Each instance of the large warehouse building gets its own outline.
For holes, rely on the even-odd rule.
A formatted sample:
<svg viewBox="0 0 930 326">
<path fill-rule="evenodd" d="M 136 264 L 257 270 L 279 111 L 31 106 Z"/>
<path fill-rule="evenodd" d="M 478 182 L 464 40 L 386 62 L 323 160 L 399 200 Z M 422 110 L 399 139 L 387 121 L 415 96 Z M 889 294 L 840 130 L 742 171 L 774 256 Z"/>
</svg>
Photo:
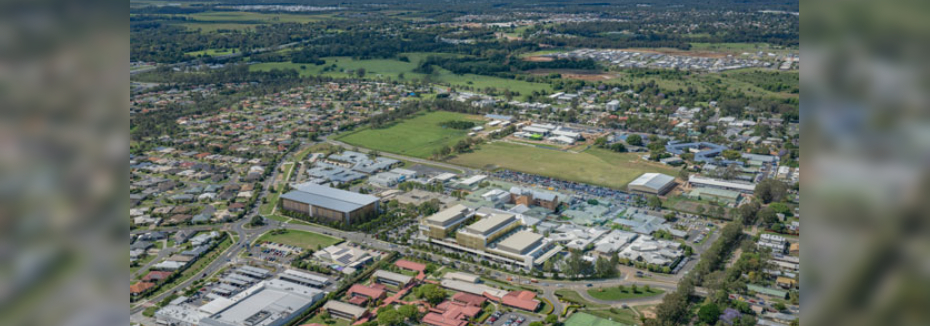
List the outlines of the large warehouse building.
<svg viewBox="0 0 930 326">
<path fill-rule="evenodd" d="M 219 311 L 211 316 L 200 321 L 200 326 L 275 326 L 284 325 L 300 315 L 316 302 L 323 300 L 326 293 L 319 290 L 280 280 L 270 280 L 261 283 L 239 295 L 242 298 L 222 299 L 217 307 Z"/>
<path fill-rule="evenodd" d="M 296 186 L 296 190 L 287 193 L 281 196 L 282 207 L 286 210 L 302 213 L 331 222 L 343 222 L 350 224 L 360 220 L 365 220 L 377 214 L 379 207 L 379 199 L 375 197 L 309 183 Z"/>
<path fill-rule="evenodd" d="M 677 185 L 674 177 L 658 173 L 646 173 L 636 179 L 628 185 L 628 189 L 630 192 L 661 196 L 666 194 Z"/>
</svg>

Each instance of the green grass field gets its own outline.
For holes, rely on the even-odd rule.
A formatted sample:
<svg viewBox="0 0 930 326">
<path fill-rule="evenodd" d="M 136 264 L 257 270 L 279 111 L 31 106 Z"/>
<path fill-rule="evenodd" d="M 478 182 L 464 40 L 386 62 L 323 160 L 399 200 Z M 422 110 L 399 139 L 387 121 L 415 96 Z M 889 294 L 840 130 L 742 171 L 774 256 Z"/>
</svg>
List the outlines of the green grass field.
<svg viewBox="0 0 930 326">
<path fill-rule="evenodd" d="M 218 12 L 206 12 L 184 15 L 190 19 L 202 22 L 222 22 L 233 23 L 240 22 L 248 24 L 253 24 L 298 23 L 304 23 L 320 21 L 326 19 L 332 18 L 332 15 L 306 14 L 295 14 L 269 13 L 234 11 L 228 12 L 220 11 Z"/>
<path fill-rule="evenodd" d="M 468 131 L 451 129 L 441 127 L 439 123 L 456 120 L 482 121 L 482 118 L 457 113 L 437 111 L 419 115 L 411 119 L 405 120 L 385 129 L 366 129 L 337 136 L 337 140 L 360 147 L 386 152 L 422 158 L 429 158 L 434 151 L 445 146 L 450 146 L 467 137 Z"/>
<path fill-rule="evenodd" d="M 564 300 L 574 303 L 581 304 L 585 304 L 591 307 L 601 307 L 602 305 L 590 302 L 581 297 L 575 290 L 557 290 L 555 294 Z"/>
<path fill-rule="evenodd" d="M 567 50 L 563 49 L 550 49 L 546 50 L 543 50 L 534 52 L 530 52 L 519 55 L 520 58 L 525 58 L 529 57 L 545 55 L 550 54 L 565 52 L 567 52 Z"/>
<path fill-rule="evenodd" d="M 653 80 L 661 89 L 676 91 L 690 88 L 700 91 L 706 91 L 710 88 L 706 85 L 715 85 L 726 88 L 732 91 L 743 91 L 749 95 L 758 96 L 783 98 L 790 97 L 798 97 L 798 94 L 792 94 L 791 90 L 799 87 L 792 87 L 779 92 L 763 88 L 775 82 L 784 81 L 784 84 L 789 85 L 787 80 L 794 76 L 798 76 L 798 72 L 784 72 L 762 69 L 744 69 L 718 73 L 696 74 L 679 78 L 664 78 L 660 76 L 635 76 L 619 71 L 611 72 L 617 76 L 606 81 L 607 83 L 630 84 L 648 83 Z M 799 83 L 796 78 L 795 84 Z"/>
<path fill-rule="evenodd" d="M 620 189 L 624 188 L 630 182 L 644 173 L 653 172 L 664 173 L 670 175 L 678 175 L 678 170 L 657 163 L 647 162 L 639 158 L 639 154 L 627 153 L 615 153 L 600 149 L 593 149 L 577 154 L 499 142 L 483 145 L 476 152 L 460 155 L 450 161 L 460 165 L 491 170 L 500 168 L 552 177 L 570 181 L 586 183 Z"/>
<path fill-rule="evenodd" d="M 798 52 L 798 49 L 790 49 L 788 48 L 775 46 L 767 43 L 691 43 L 691 51 L 702 51 L 719 52 L 741 54 L 745 52 L 752 53 L 762 51 L 776 53 Z"/>
<path fill-rule="evenodd" d="M 288 23 L 304 23 L 313 22 L 334 18 L 330 15 L 316 14 L 293 14 L 271 13 L 247 12 L 233 11 L 231 12 L 205 12 L 185 15 L 190 21 L 178 24 L 190 29 L 200 29 L 204 32 L 213 32 L 221 29 L 226 30 L 241 30 L 254 27 L 265 24 Z"/>
<path fill-rule="evenodd" d="M 271 242 L 290 245 L 312 250 L 316 250 L 320 247 L 327 247 L 342 242 L 342 240 L 324 235 L 316 233 L 302 231 L 286 230 L 281 234 L 275 234 L 267 233 L 258 239 L 258 243 L 265 242 Z"/>
<path fill-rule="evenodd" d="M 595 289 L 590 289 L 586 292 L 592 297 L 600 300 L 611 301 L 615 301 L 640 298 L 651 297 L 660 295 L 664 293 L 664 291 L 660 289 L 651 288 L 649 292 L 644 291 L 642 288 L 638 289 L 638 293 L 632 293 L 629 287 L 625 288 L 625 292 L 616 287 L 611 288 Z"/>
<path fill-rule="evenodd" d="M 301 76 L 314 76 L 321 75 L 340 78 L 354 76 L 353 72 L 361 68 L 366 69 L 365 79 L 388 78 L 407 81 L 418 80 L 423 80 L 433 83 L 450 85 L 460 87 L 472 87 L 478 89 L 492 88 L 507 89 L 525 95 L 530 94 L 534 91 L 551 91 L 551 85 L 496 77 L 470 74 L 457 75 L 447 70 L 436 67 L 434 74 L 429 75 L 413 72 L 418 66 L 420 62 L 430 55 L 449 56 L 453 54 L 433 53 L 404 53 L 410 60 L 406 62 L 394 59 L 382 59 L 354 60 L 348 57 L 331 57 L 323 58 L 327 63 L 323 65 L 303 64 L 284 62 L 259 63 L 250 66 L 250 71 L 269 71 L 273 69 L 285 70 L 290 69 L 297 70 Z M 336 69 L 326 69 L 332 65 L 336 65 Z"/>
<path fill-rule="evenodd" d="M 589 314 L 602 319 L 605 319 L 624 324 L 631 325 L 636 325 L 640 324 L 639 315 L 634 309 L 636 308 L 627 309 L 613 308 L 602 308 L 600 309 L 589 309 L 580 311 L 583 313 Z"/>
<path fill-rule="evenodd" d="M 576 313 L 571 316 L 564 324 L 566 326 L 626 326 L 627 324 L 612 321 L 598 317 L 585 313 Z"/>
<path fill-rule="evenodd" d="M 328 322 L 324 321 L 321 314 L 316 314 L 311 318 L 305 321 L 304 324 L 318 324 L 330 326 L 349 326 L 350 322 L 347 320 L 339 318 L 330 318 Z"/>
</svg>

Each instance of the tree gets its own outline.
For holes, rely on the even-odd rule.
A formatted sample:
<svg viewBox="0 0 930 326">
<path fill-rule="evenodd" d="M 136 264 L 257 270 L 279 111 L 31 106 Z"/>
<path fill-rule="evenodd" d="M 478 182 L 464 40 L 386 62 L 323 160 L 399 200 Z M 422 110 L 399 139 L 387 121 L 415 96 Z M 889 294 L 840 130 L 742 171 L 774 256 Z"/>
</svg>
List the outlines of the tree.
<svg viewBox="0 0 930 326">
<path fill-rule="evenodd" d="M 404 318 L 398 311 L 388 307 L 389 308 L 382 309 L 378 311 L 377 320 L 379 325 L 384 326 L 399 326 L 403 325 Z"/>
<path fill-rule="evenodd" d="M 558 316 L 553 314 L 549 314 L 545 319 L 545 322 L 548 324 L 553 325 L 557 323 L 558 321 Z"/>
<path fill-rule="evenodd" d="M 773 203 L 768 206 L 777 213 L 783 214 L 787 216 L 793 215 L 790 208 L 789 208 L 787 204 L 783 203 Z"/>
<path fill-rule="evenodd" d="M 744 224 L 749 225 L 753 224 L 756 219 L 758 211 L 761 209 L 761 205 L 756 201 L 740 206 L 737 210 L 739 216 L 743 221 Z"/>
<path fill-rule="evenodd" d="M 688 180 L 690 176 L 690 174 L 688 170 L 683 168 L 684 169 L 680 170 L 678 177 L 683 180 Z"/>
<path fill-rule="evenodd" d="M 554 265 L 551 259 L 546 261 L 545 261 L 543 265 L 543 271 L 547 273 L 550 273 L 554 271 Z"/>
<path fill-rule="evenodd" d="M 662 203 L 661 199 L 657 196 L 652 195 L 648 197 L 648 206 L 654 210 L 660 210 L 662 207 Z"/>
<path fill-rule="evenodd" d="M 785 304 L 780 302 L 778 302 L 774 304 L 773 307 L 774 308 L 779 311 L 783 311 L 787 310 L 787 308 Z"/>
<path fill-rule="evenodd" d="M 252 218 L 249 224 L 253 227 L 258 226 L 264 225 L 264 218 L 261 216 L 257 215 L 253 217 Z"/>
<path fill-rule="evenodd" d="M 412 321 L 418 321 L 419 313 L 419 308 L 415 305 L 404 305 L 397 310 L 400 315 L 406 319 Z"/>
<path fill-rule="evenodd" d="M 595 266 L 596 273 L 599 277 L 606 278 L 617 274 L 617 265 L 611 263 L 611 261 L 602 257 L 598 257 L 596 261 Z"/>
<path fill-rule="evenodd" d="M 721 311 L 718 305 L 714 303 L 709 303 L 704 305 L 699 309 L 698 313 L 698 317 L 700 321 L 704 323 L 713 325 L 720 319 Z"/>
<path fill-rule="evenodd" d="M 356 70 L 356 74 L 358 77 L 359 78 L 364 78 L 366 74 L 366 69 L 362 68 L 358 68 L 360 69 Z"/>
<path fill-rule="evenodd" d="M 629 135 L 626 140 L 626 141 L 629 145 L 636 146 L 642 146 L 643 144 L 642 136 L 634 134 L 633 135 Z"/>
<path fill-rule="evenodd" d="M 615 143 L 609 146 L 611 151 L 620 153 L 628 151 L 625 145 L 621 143 Z"/>
<path fill-rule="evenodd" d="M 417 296 L 422 299 L 434 305 L 442 302 L 446 297 L 445 291 L 441 289 L 438 285 L 434 284 L 428 284 L 420 287 L 417 291 Z"/>
<path fill-rule="evenodd" d="M 757 215 L 758 219 L 761 219 L 763 223 L 768 224 L 773 224 L 779 221 L 777 214 L 774 210 L 769 207 L 767 207 L 760 210 Z"/>
<path fill-rule="evenodd" d="M 577 251 L 572 251 L 568 258 L 565 259 L 563 263 L 562 270 L 571 277 L 577 277 L 583 274 L 590 274 L 591 263 L 583 259 L 582 253 Z"/>
<path fill-rule="evenodd" d="M 755 188 L 755 196 L 763 201 L 765 204 L 782 201 L 787 195 L 787 185 L 782 182 L 772 179 L 767 179 L 758 183 Z"/>
<path fill-rule="evenodd" d="M 739 151 L 731 150 L 725 150 L 722 152 L 722 156 L 728 160 L 733 161 L 738 159 L 741 157 L 741 153 Z"/>
<path fill-rule="evenodd" d="M 605 137 L 600 137 L 595 140 L 594 144 L 596 147 L 603 148 L 607 145 L 607 138 Z"/>
</svg>

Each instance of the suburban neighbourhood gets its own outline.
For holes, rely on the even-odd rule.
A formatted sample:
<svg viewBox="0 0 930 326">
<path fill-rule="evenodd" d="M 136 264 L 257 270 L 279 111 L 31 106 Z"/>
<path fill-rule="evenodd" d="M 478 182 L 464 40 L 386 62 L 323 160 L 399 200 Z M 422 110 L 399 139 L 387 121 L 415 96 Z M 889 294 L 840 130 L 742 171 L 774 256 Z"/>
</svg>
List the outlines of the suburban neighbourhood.
<svg viewBox="0 0 930 326">
<path fill-rule="evenodd" d="M 589 4 L 570 1 L 552 7 L 521 1 L 492 6 L 484 1 L 442 4 L 430 2 L 272 4 L 229 1 L 177 3 L 133 0 L 131 4 L 129 207 L 130 326 L 666 326 L 791 326 L 800 324 L 800 115 L 798 15 L 792 4 L 758 3 L 671 6 L 662 2 Z"/>
</svg>

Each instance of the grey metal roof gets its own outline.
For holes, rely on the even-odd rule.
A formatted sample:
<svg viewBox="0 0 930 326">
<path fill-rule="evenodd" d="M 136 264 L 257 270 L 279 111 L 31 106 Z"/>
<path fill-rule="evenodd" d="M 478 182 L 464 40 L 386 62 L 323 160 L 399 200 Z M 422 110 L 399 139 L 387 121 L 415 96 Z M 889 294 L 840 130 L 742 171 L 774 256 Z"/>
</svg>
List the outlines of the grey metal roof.
<svg viewBox="0 0 930 326">
<path fill-rule="evenodd" d="M 671 176 L 666 175 L 657 173 L 646 173 L 641 176 L 629 184 L 629 186 L 635 186 L 644 187 L 655 190 L 659 190 L 675 180 L 675 178 Z"/>
<path fill-rule="evenodd" d="M 308 204 L 342 212 L 348 213 L 378 201 L 377 197 L 366 195 L 356 193 L 309 183 L 296 186 L 297 190 L 292 191 L 285 194 L 281 198 Z"/>
<path fill-rule="evenodd" d="M 331 300 L 324 305 L 324 309 L 333 310 L 343 313 L 351 315 L 357 318 L 363 316 L 367 309 L 339 301 Z"/>
<path fill-rule="evenodd" d="M 374 277 L 394 281 L 405 284 L 409 283 L 413 278 L 405 275 L 383 270 L 377 270 L 373 275 Z"/>
</svg>

